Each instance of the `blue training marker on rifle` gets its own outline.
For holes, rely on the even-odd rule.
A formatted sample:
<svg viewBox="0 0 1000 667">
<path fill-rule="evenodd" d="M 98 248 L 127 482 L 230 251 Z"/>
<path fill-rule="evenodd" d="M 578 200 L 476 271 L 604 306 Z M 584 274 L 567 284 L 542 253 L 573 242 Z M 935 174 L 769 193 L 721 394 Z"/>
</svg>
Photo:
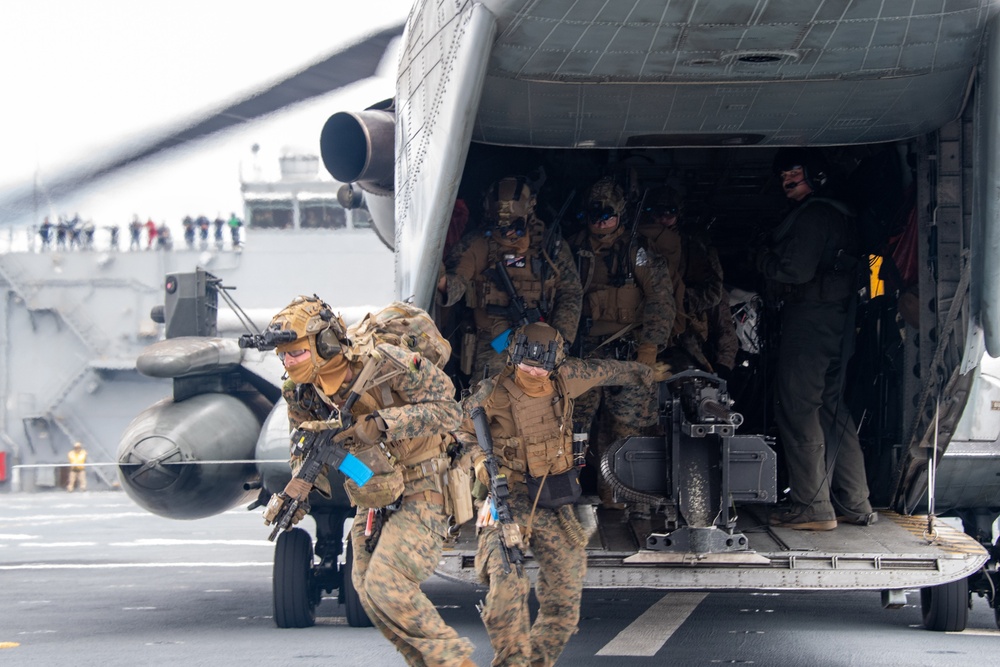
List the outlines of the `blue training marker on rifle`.
<svg viewBox="0 0 1000 667">
<path fill-rule="evenodd" d="M 512 329 L 508 329 L 501 333 L 491 341 L 491 346 L 498 355 L 504 353 L 508 346 L 509 338 L 512 334 Z"/>
<path fill-rule="evenodd" d="M 370 480 L 373 475 L 372 470 L 366 466 L 363 462 L 352 454 L 348 453 L 338 468 L 343 474 L 357 483 L 359 487 L 362 486 Z"/>
</svg>

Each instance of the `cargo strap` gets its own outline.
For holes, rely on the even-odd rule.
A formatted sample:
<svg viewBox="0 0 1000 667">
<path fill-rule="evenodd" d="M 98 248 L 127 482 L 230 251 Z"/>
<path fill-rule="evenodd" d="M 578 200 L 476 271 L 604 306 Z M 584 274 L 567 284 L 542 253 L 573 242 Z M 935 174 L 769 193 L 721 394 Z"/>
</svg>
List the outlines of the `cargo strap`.
<svg viewBox="0 0 1000 667">
<path fill-rule="evenodd" d="M 440 492 L 429 490 L 425 490 L 425 491 L 409 495 L 403 497 L 403 502 L 424 501 L 442 506 L 444 506 L 444 497 Z"/>
<path fill-rule="evenodd" d="M 427 460 L 413 466 L 403 467 L 403 475 L 404 483 L 409 483 L 417 480 L 424 479 L 433 475 L 439 474 L 447 468 L 450 462 L 446 456 L 439 456 Z"/>
</svg>

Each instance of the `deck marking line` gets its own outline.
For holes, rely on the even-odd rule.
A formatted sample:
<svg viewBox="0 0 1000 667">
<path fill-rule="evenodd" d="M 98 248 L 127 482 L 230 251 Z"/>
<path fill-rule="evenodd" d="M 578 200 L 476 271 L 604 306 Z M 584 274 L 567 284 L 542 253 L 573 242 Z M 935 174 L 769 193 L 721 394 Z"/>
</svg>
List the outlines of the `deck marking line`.
<svg viewBox="0 0 1000 667">
<path fill-rule="evenodd" d="M 707 593 L 680 593 L 667 593 L 597 652 L 597 656 L 654 656 L 664 644 L 706 597 Z"/>
</svg>

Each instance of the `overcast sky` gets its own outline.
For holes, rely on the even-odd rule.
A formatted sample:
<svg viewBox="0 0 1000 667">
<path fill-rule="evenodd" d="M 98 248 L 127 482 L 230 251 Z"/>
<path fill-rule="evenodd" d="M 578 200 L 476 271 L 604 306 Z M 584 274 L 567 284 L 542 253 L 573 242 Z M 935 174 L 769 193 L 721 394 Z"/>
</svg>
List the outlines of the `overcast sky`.
<svg viewBox="0 0 1000 667">
<path fill-rule="evenodd" d="M 5 3 L 0 29 L 0 85 L 4 101 L 0 108 L 0 191 L 31 182 L 37 172 L 41 184 L 69 166 L 114 150 L 134 139 L 233 100 L 298 70 L 370 33 L 404 20 L 411 4 L 405 0 L 291 0 L 283 4 L 261 0 L 175 0 L 167 4 L 116 0 L 83 3 L 76 0 L 12 0 Z M 262 167 L 275 170 L 281 149 L 291 147 L 316 152 L 321 125 L 334 111 L 359 109 L 392 95 L 395 58 L 391 55 L 383 65 L 380 76 L 204 141 L 128 170 L 42 213 L 78 213 L 100 225 L 128 221 L 133 213 L 176 224 L 184 214 L 213 216 L 243 210 L 238 186 L 241 162 L 250 162 L 250 145 L 260 144 Z"/>
</svg>

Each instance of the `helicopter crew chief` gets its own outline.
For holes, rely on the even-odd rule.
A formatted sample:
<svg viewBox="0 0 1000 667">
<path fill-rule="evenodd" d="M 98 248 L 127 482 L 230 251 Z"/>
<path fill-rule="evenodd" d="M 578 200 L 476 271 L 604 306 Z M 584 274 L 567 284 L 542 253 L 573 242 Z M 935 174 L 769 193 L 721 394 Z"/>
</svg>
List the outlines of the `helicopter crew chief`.
<svg viewBox="0 0 1000 667">
<path fill-rule="evenodd" d="M 473 451 L 477 480 L 488 488 L 490 481 L 470 416 L 472 409 L 481 406 L 486 416 L 499 469 L 507 477 L 510 493 L 508 500 L 514 520 L 539 567 L 536 588 L 540 608 L 532 625 L 528 605 L 530 582 L 526 574 L 520 574 L 512 567 L 505 572 L 498 527 L 490 525 L 480 532 L 475 564 L 479 579 L 490 586 L 481 614 L 495 652 L 492 666 L 552 666 L 577 628 L 583 580 L 586 569 L 585 547 L 589 537 L 574 514 L 572 505 L 581 493 L 572 440 L 573 399 L 595 386 L 640 384 L 651 392 L 655 378 L 652 368 L 633 362 L 587 361 L 565 357 L 563 337 L 556 329 L 542 322 L 519 327 L 511 337 L 507 352 L 509 363 L 499 374 L 483 381 L 465 401 L 466 418 L 456 436 L 466 451 Z"/>
<path fill-rule="evenodd" d="M 446 445 L 454 440 L 447 432 L 459 426 L 462 412 L 454 397 L 454 384 L 439 368 L 412 350 L 375 340 L 365 346 L 351 344 L 342 320 L 318 297 L 298 297 L 270 321 L 269 330 L 295 332 L 296 340 L 276 346 L 289 378 L 283 388 L 291 428 L 322 429 L 348 398 L 355 380 L 369 364 L 375 364 L 374 375 L 350 410 L 355 422 L 334 438 L 371 467 L 376 475 L 361 487 L 348 479 L 344 487 L 358 511 L 351 533 L 353 553 L 353 582 L 368 617 L 412 666 L 470 667 L 474 645 L 446 624 L 419 586 L 436 568 L 448 530 L 445 500 Z M 305 501 L 312 488 L 305 480 L 293 478 L 285 488 L 286 495 Z M 318 477 L 316 490 L 329 496 L 330 484 L 325 476 Z M 370 513 L 376 528 L 366 536 Z M 293 471 L 302 461 L 292 461 Z"/>
<path fill-rule="evenodd" d="M 506 361 L 502 346 L 498 352 L 491 344 L 502 333 L 519 324 L 506 312 L 512 301 L 496 275 L 497 262 L 502 262 L 518 296 L 523 300 L 526 309 L 536 309 L 541 318 L 557 329 L 567 341 L 574 341 L 581 311 L 582 289 L 573 259 L 557 228 L 547 231 L 544 223 L 535 216 L 536 197 L 523 177 L 506 177 L 491 186 L 484 200 L 484 216 L 489 227 L 485 235 L 476 237 L 457 246 L 453 254 L 458 259 L 455 268 L 440 279 L 438 301 L 441 306 L 451 306 L 464 297 L 472 311 L 476 330 L 475 341 L 463 341 L 463 347 L 474 345 L 475 351 L 471 363 L 463 363 L 463 370 L 476 382 L 503 369 Z M 468 352 L 463 349 L 463 358 L 467 359 Z"/>
<path fill-rule="evenodd" d="M 622 189 L 610 178 L 605 178 L 592 185 L 587 196 L 587 206 L 581 217 L 586 218 L 587 228 L 570 241 L 578 260 L 580 278 L 584 287 L 579 356 L 583 358 L 598 358 L 637 361 L 651 367 L 656 363 L 657 355 L 669 345 L 673 333 L 675 316 L 674 291 L 666 259 L 644 247 L 645 240 L 634 233 L 628 233 L 622 220 L 626 202 Z M 656 424 L 656 397 L 654 393 L 636 385 L 593 390 L 577 401 L 574 420 L 583 433 L 589 433 L 595 415 L 602 404 L 611 419 L 611 440 L 642 434 L 643 429 Z M 599 483 L 599 492 L 605 507 L 612 504 L 611 490 L 601 479 Z M 602 457 L 611 441 L 601 438 L 598 442 L 598 457 Z"/>
<path fill-rule="evenodd" d="M 853 348 L 855 295 L 858 265 L 858 241 L 851 212 L 842 202 L 823 197 L 819 191 L 827 183 L 826 170 L 819 154 L 805 149 L 779 149 L 773 167 L 793 208 L 772 233 L 770 246 L 757 254 L 756 265 L 765 278 L 774 283 L 781 302 L 781 336 L 775 382 L 777 423 L 788 470 L 792 506 L 771 516 L 771 525 L 821 531 L 836 529 L 838 520 L 865 525 L 874 521 L 857 429 L 843 398 L 844 370 Z"/>
</svg>

